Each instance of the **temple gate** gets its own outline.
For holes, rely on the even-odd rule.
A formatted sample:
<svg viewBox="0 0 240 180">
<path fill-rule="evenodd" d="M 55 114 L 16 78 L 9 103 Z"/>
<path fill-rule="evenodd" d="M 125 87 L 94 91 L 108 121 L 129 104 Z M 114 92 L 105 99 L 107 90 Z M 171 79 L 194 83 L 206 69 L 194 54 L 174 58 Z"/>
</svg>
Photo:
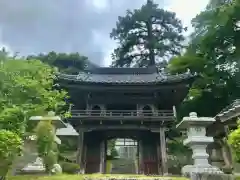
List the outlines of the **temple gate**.
<svg viewBox="0 0 240 180">
<path fill-rule="evenodd" d="M 192 82 L 194 76 L 187 74 L 170 75 L 159 72 L 156 67 L 148 67 L 146 68 L 96 68 L 88 70 L 88 72 L 81 72 L 77 75 L 73 75 L 59 74 L 58 79 L 60 86 L 68 91 L 70 96 L 70 103 L 73 104 L 71 111 L 72 116 L 67 120 L 79 133 L 79 141 L 78 154 L 76 158 L 82 170 L 86 173 L 106 173 L 106 168 L 107 140 L 111 138 L 131 138 L 138 141 L 138 174 L 168 174 L 167 159 L 166 134 L 166 129 L 173 123 L 176 116 L 176 108 L 185 97 Z"/>
</svg>

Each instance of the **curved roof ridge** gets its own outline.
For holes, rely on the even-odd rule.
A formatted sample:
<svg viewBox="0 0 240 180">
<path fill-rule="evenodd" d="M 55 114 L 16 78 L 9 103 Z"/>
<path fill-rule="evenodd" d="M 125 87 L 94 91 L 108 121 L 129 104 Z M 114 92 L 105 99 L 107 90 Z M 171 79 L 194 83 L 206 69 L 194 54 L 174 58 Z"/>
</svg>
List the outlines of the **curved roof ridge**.
<svg viewBox="0 0 240 180">
<path fill-rule="evenodd" d="M 182 74 L 173 75 L 166 73 L 161 73 L 157 72 L 150 74 L 95 74 L 83 72 L 79 72 L 79 74 L 78 75 L 74 75 L 60 74 L 58 76 L 59 79 L 78 82 L 95 83 L 105 83 L 109 84 L 113 83 L 116 84 L 116 83 L 121 84 L 119 83 L 128 84 L 150 83 L 154 83 L 175 82 L 179 82 L 183 80 L 191 78 L 195 76 L 187 72 Z"/>
<path fill-rule="evenodd" d="M 89 69 L 87 71 L 92 74 L 152 74 L 158 72 L 158 70 L 156 66 L 150 66 L 148 67 L 141 67 L 137 68 L 133 67 L 122 67 L 124 68 L 116 67 L 97 67 Z"/>
</svg>

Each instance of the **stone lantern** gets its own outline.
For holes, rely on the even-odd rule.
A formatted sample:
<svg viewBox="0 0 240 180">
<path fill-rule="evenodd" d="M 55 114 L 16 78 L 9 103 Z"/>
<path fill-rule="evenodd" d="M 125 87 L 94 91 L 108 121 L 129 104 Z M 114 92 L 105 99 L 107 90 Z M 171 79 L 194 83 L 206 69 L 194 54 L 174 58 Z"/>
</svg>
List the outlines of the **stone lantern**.
<svg viewBox="0 0 240 180">
<path fill-rule="evenodd" d="M 207 153 L 206 149 L 209 144 L 214 142 L 214 141 L 213 137 L 207 137 L 206 134 L 206 127 L 215 122 L 215 118 L 203 117 L 197 117 L 197 113 L 193 112 L 191 112 L 189 117 L 184 117 L 182 121 L 177 125 L 177 128 L 182 129 L 187 129 L 187 137 L 188 138 L 183 141 L 184 145 L 189 146 L 192 150 L 193 154 L 192 157 L 194 161 L 194 165 L 187 165 L 182 168 L 182 174 L 188 176 L 194 173 L 222 173 L 219 168 L 218 168 L 209 164 L 208 160 L 209 156 Z"/>
<path fill-rule="evenodd" d="M 55 116 L 55 113 L 51 111 L 49 112 L 48 112 L 47 116 L 34 116 L 30 117 L 30 123 L 34 123 L 34 125 L 37 125 L 38 122 L 43 121 L 48 121 L 48 120 L 52 121 L 52 123 L 55 129 L 55 135 L 58 128 L 66 128 L 66 127 L 65 123 L 61 120 L 60 116 Z M 45 172 L 45 168 L 42 159 L 43 158 L 37 157 L 35 161 L 32 163 L 27 164 L 21 171 L 24 173 L 41 173 Z M 61 144 L 61 140 L 56 136 L 55 137 L 55 141 L 57 144 Z M 37 140 L 36 139 L 36 135 L 32 135 L 34 136 L 29 136 L 29 140 L 30 139 L 33 141 Z"/>
<path fill-rule="evenodd" d="M 56 130 L 60 128 L 65 128 L 67 127 L 65 123 L 62 121 L 60 116 L 56 116 L 55 113 L 56 112 L 51 111 L 50 110 L 46 116 L 33 116 L 29 118 L 31 119 L 28 119 L 32 122 L 30 123 L 36 123 L 36 126 L 39 121 L 48 121 L 48 120 L 52 121 L 52 125 L 53 125 L 55 129 L 55 133 L 56 135 Z M 55 135 L 55 140 L 57 144 L 61 144 L 61 140 L 56 136 Z"/>
</svg>

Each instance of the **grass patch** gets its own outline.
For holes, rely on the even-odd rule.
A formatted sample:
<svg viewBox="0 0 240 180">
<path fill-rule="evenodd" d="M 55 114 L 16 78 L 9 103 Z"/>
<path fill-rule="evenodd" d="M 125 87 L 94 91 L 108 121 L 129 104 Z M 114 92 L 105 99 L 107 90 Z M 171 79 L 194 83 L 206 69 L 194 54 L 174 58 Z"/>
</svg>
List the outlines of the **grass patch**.
<svg viewBox="0 0 240 180">
<path fill-rule="evenodd" d="M 62 174 L 64 175 L 45 176 L 24 175 L 14 176 L 10 176 L 6 179 L 11 180 L 82 180 L 86 179 L 90 180 L 91 179 L 95 180 L 100 179 L 113 179 L 111 178 L 118 179 L 129 179 L 127 178 L 134 179 L 147 179 L 152 180 L 150 179 L 158 180 L 156 179 L 169 180 L 188 180 L 187 178 L 181 177 L 171 177 L 153 176 L 135 175 L 114 175 L 108 174 L 110 175 L 105 174 L 101 174 L 85 175 L 66 175 Z"/>
</svg>

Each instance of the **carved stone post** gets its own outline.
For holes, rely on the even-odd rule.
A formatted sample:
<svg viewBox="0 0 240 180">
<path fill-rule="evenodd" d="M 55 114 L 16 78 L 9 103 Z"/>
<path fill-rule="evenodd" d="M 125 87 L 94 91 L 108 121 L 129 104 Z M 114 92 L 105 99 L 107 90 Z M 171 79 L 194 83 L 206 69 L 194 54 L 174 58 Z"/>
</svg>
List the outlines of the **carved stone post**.
<svg viewBox="0 0 240 180">
<path fill-rule="evenodd" d="M 160 143 L 161 153 L 161 157 L 162 171 L 163 175 L 167 175 L 168 174 L 167 159 L 166 144 L 165 132 L 165 128 L 161 127 L 160 130 Z"/>
<path fill-rule="evenodd" d="M 187 129 L 187 139 L 185 139 L 183 143 L 188 146 L 192 149 L 193 153 L 192 157 L 194 161 L 194 165 L 188 165 L 183 167 L 182 170 L 183 175 L 189 176 L 195 173 L 222 173 L 218 168 L 209 164 L 208 159 L 209 155 L 206 151 L 207 145 L 213 142 L 214 142 L 213 137 L 207 137 L 206 134 L 206 127 L 211 124 L 215 122 L 215 118 L 201 117 L 197 117 L 197 115 L 195 112 L 191 112 L 189 117 L 184 117 L 182 121 L 177 125 L 178 128 L 183 129 Z"/>
</svg>

